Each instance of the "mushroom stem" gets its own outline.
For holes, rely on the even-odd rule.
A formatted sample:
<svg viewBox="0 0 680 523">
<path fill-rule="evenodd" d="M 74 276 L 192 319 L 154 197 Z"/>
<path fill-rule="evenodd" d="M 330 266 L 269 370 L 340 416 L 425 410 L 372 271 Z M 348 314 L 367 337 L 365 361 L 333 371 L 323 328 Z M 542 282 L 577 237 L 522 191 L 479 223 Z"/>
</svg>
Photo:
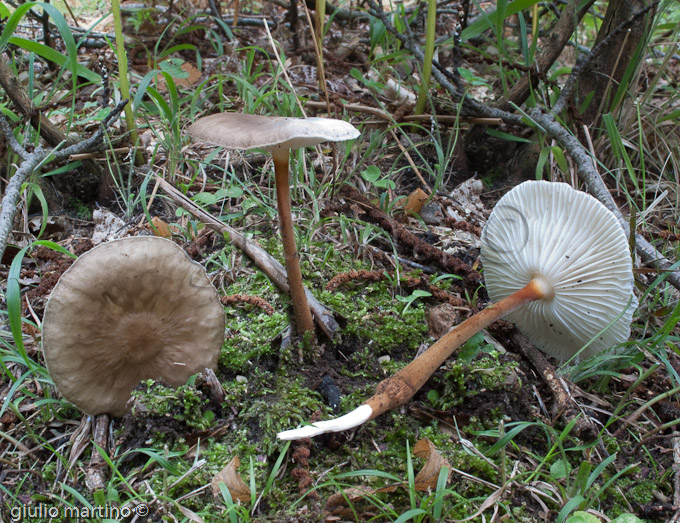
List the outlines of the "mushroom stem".
<svg viewBox="0 0 680 523">
<path fill-rule="evenodd" d="M 307 331 L 314 333 L 314 323 L 307 300 L 303 283 L 292 220 L 291 203 L 289 189 L 289 149 L 284 147 L 273 147 L 271 151 L 275 168 L 275 182 L 280 229 L 283 246 L 285 263 L 293 309 L 295 327 L 298 334 L 303 334 Z"/>
<path fill-rule="evenodd" d="M 359 426 L 366 421 L 406 403 L 427 381 L 432 375 L 451 355 L 459 347 L 479 331 L 518 308 L 531 302 L 542 299 L 552 299 L 554 292 L 551 285 L 541 277 L 531 280 L 526 286 L 469 318 L 450 331 L 423 353 L 396 374 L 382 381 L 376 388 L 376 393 L 357 409 L 338 419 L 320 422 L 304 427 L 279 433 L 278 438 L 282 440 L 291 440 L 314 436 L 329 432 L 338 432 Z M 354 424 L 340 424 L 341 420 L 346 420 Z M 367 414 L 367 406 L 371 408 L 371 413 Z"/>
<path fill-rule="evenodd" d="M 376 388 L 376 393 L 364 403 L 368 405 L 373 409 L 371 419 L 385 412 L 405 404 L 427 381 L 434 373 L 451 355 L 458 348 L 478 332 L 518 308 L 528 303 L 552 296 L 552 289 L 546 281 L 540 278 L 534 278 L 526 286 L 496 303 L 491 305 L 463 322 L 443 336 L 422 354 L 393 376 L 382 381 Z"/>
</svg>

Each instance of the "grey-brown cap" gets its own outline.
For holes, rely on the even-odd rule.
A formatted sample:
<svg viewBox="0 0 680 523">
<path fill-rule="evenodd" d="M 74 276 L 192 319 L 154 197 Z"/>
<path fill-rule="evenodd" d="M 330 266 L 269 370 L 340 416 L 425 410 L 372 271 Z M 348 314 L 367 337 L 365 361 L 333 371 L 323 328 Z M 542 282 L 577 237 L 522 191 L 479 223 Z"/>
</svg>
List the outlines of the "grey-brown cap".
<svg viewBox="0 0 680 523">
<path fill-rule="evenodd" d="M 327 118 L 299 118 L 255 115 L 231 112 L 225 112 L 200 118 L 187 129 L 187 133 L 194 138 L 229 148 L 246 150 L 256 148 L 270 149 L 274 147 L 280 147 L 292 149 L 310 146 L 329 141 L 344 141 L 357 138 L 360 133 L 351 123 L 342 120 Z"/>
<path fill-rule="evenodd" d="M 549 299 L 537 300 L 509 314 L 507 318 L 512 321 L 542 350 L 561 359 L 568 359 L 593 340 L 579 355 L 584 358 L 627 340 L 630 335 L 630 323 L 638 302 L 633 294 L 634 280 L 627 238 L 615 216 L 595 198 L 566 184 L 541 181 L 528 181 L 517 186 L 501 198 L 493 210 L 483 231 L 481 253 L 486 287 L 492 301 L 498 301 L 522 288 L 534 278 L 539 277 L 552 286 L 553 296 Z"/>
<path fill-rule="evenodd" d="M 108 413 L 115 416 L 122 415 L 133 388 L 143 379 L 160 379 L 173 386 L 184 384 L 188 377 L 208 367 L 215 369 L 224 338 L 225 315 L 217 293 L 201 265 L 192 261 L 180 247 L 171 241 L 157 237 L 130 237 L 101 244 L 84 254 L 61 276 L 48 301 L 43 319 L 43 349 L 48 369 L 56 386 L 63 396 L 89 415 Z"/>
</svg>

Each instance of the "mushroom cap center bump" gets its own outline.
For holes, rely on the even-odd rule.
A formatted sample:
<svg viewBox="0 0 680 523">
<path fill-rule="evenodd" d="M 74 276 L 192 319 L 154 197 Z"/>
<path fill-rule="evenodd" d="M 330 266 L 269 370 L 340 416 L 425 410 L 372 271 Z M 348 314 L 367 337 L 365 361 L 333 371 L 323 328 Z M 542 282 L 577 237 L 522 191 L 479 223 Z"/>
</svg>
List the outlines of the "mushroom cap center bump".
<svg viewBox="0 0 680 523">
<path fill-rule="evenodd" d="M 62 276 L 52 292 L 46 308 L 43 324 L 43 348 L 48 369 L 57 387 L 64 397 L 92 416 L 101 413 L 122 415 L 133 388 L 143 379 L 161 379 L 173 387 L 183 384 L 190 375 L 203 371 L 206 367 L 215 368 L 224 338 L 225 316 L 216 291 L 210 282 L 202 266 L 192 261 L 181 248 L 169 240 L 156 237 L 134 237 L 103 243 L 81 256 Z"/>
</svg>

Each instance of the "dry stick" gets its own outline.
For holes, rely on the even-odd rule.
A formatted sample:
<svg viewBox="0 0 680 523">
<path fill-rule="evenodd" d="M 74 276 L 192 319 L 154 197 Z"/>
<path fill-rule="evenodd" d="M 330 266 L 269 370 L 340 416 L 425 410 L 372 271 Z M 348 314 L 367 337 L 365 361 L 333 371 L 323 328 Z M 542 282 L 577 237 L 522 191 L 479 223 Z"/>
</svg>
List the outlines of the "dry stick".
<svg viewBox="0 0 680 523">
<path fill-rule="evenodd" d="M 281 71 L 289 86 L 301 111 L 302 115 L 306 117 L 306 113 L 295 88 L 288 74 L 287 70 L 283 61 L 282 61 L 277 48 L 275 40 L 274 40 L 267 24 L 265 24 L 264 27 L 271 45 L 275 58 L 281 69 Z"/>
<path fill-rule="evenodd" d="M 458 122 L 485 125 L 498 125 L 502 123 L 502 118 L 486 118 L 464 117 L 449 115 L 437 115 L 423 114 L 421 115 L 406 115 L 402 117 L 402 121 L 409 122 L 431 121 L 433 119 L 440 123 L 449 123 L 453 124 Z M 360 104 L 341 104 L 342 109 L 349 111 L 371 114 L 379 117 L 387 122 L 394 123 L 397 121 L 393 115 L 379 108 Z M 305 102 L 305 107 L 316 109 L 326 109 L 326 103 L 309 100 Z"/>
<path fill-rule="evenodd" d="M 406 149 L 401 143 L 393 128 L 390 128 L 389 131 L 394 140 L 398 147 L 404 155 L 409 164 L 420 181 L 427 191 L 428 197 L 432 195 L 432 189 L 430 185 L 425 181 L 420 171 L 414 162 L 408 151 Z"/>
<path fill-rule="evenodd" d="M 119 116 L 128 101 L 124 100 L 114 108 L 101 124 L 100 129 L 89 138 L 78 143 L 62 149 L 53 149 L 49 150 L 39 147 L 29 154 L 15 139 L 11 129 L 4 116 L 0 115 L 0 130 L 5 136 L 10 146 L 23 160 L 15 173 L 10 179 L 6 187 L 0 210 L 0 260 L 4 254 L 17 210 L 23 184 L 36 169 L 44 162 L 50 158 L 59 159 L 92 150 L 101 146 L 106 128 L 111 122 Z"/>
<path fill-rule="evenodd" d="M 499 125 L 503 122 L 501 118 L 490 118 L 463 116 L 423 114 L 421 115 L 405 115 L 398 121 L 407 122 L 430 122 L 433 120 L 440 124 L 463 124 L 486 125 L 492 126 Z M 389 113 L 379 108 L 358 104 L 343 104 L 341 109 L 349 111 L 373 115 L 379 117 L 387 124 L 394 124 L 398 122 L 395 117 Z M 305 101 L 305 107 L 315 109 L 326 109 L 326 102 L 309 101 Z M 379 125 L 381 122 L 372 122 Z"/>
<path fill-rule="evenodd" d="M 212 229 L 219 233 L 228 235 L 230 241 L 247 255 L 283 292 L 288 293 L 290 288 L 288 282 L 285 268 L 266 251 L 256 243 L 247 239 L 244 235 L 215 218 L 195 204 L 173 186 L 158 176 L 154 176 L 164 192 L 170 196 L 177 204 Z M 332 312 L 319 302 L 309 290 L 305 289 L 306 296 L 309 306 L 322 330 L 331 339 L 339 327 Z"/>
<path fill-rule="evenodd" d="M 0 57 L 0 85 L 23 116 L 30 120 L 32 125 L 49 146 L 56 147 L 61 144 L 73 145 L 75 143 L 69 140 L 64 133 L 47 118 L 40 111 L 33 103 L 26 93 L 9 67 L 8 62 Z M 99 166 L 93 160 L 85 160 L 84 167 L 89 171 L 101 178 L 103 174 Z"/>
<path fill-rule="evenodd" d="M 105 488 L 106 482 L 105 466 L 106 462 L 98 450 L 93 448 L 89 465 L 86 471 L 86 485 L 91 492 Z M 108 450 L 108 437 L 110 418 L 106 413 L 95 417 L 93 432 L 93 442 L 107 453 Z"/>
<path fill-rule="evenodd" d="M 570 396 L 557 378 L 555 369 L 544 355 L 523 335 L 516 331 L 511 337 L 512 340 L 522 353 L 539 373 L 550 390 L 558 405 L 566 410 L 565 417 L 567 423 L 572 421 L 580 412 L 568 407 L 571 395 Z M 596 427 L 585 417 L 580 417 L 576 422 L 574 429 L 575 434 L 583 440 L 590 441 L 597 437 L 598 431 Z"/>
<path fill-rule="evenodd" d="M 325 106 L 329 114 L 331 113 L 330 103 L 326 81 L 324 64 L 322 56 L 323 51 L 318 44 L 320 43 L 316 36 L 314 28 L 306 1 L 303 1 L 303 5 L 312 39 L 315 54 L 317 62 L 317 72 L 320 89 L 321 89 L 324 95 L 325 102 Z M 321 27 L 317 27 L 317 28 L 323 36 L 322 25 L 321 23 Z"/>
<path fill-rule="evenodd" d="M 558 143 L 576 163 L 578 176 L 586 186 L 589 192 L 614 213 L 627 235 L 630 234 L 629 224 L 623 218 L 606 185 L 595 168 L 595 160 L 588 153 L 587 149 L 566 128 L 556 121 L 554 116 L 539 109 L 535 108 L 528 111 L 528 115 L 544 132 Z M 432 73 L 435 78 L 457 102 L 462 100 L 463 107 L 469 114 L 490 118 L 500 118 L 505 122 L 513 125 L 526 126 L 527 124 L 523 116 L 483 105 L 463 93 L 447 79 L 435 63 Z M 636 250 L 644 262 L 666 273 L 666 280 L 680 291 L 680 274 L 677 270 L 677 266 L 666 258 L 640 234 L 635 234 Z M 410 39 L 396 30 L 388 17 L 377 4 L 369 0 L 371 14 L 381 19 L 389 31 L 396 36 L 418 61 L 424 61 L 424 55 L 417 45 Z"/>
</svg>

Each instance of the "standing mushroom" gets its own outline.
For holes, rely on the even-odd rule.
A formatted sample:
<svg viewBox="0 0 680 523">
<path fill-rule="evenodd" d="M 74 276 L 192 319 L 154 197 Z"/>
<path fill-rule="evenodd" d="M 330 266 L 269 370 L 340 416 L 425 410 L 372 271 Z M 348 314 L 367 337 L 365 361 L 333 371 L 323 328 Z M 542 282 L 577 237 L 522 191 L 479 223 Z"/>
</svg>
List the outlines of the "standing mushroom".
<svg viewBox="0 0 680 523">
<path fill-rule="evenodd" d="M 360 133 L 353 125 L 344 121 L 325 118 L 296 118 L 265 116 L 234 113 L 218 113 L 199 119 L 186 130 L 192 137 L 229 148 L 246 150 L 258 148 L 271 152 L 275 169 L 275 181 L 279 221 L 284 252 L 285 263 L 293 308 L 296 330 L 299 335 L 309 331 L 314 332 L 314 325 L 304 289 L 292 222 L 291 203 L 289 189 L 289 158 L 290 150 L 314 145 L 328 141 L 344 141 L 357 138 Z"/>
<path fill-rule="evenodd" d="M 290 440 L 350 429 L 407 402 L 458 347 L 480 330 L 497 320 L 507 316 L 544 351 L 564 360 L 578 354 L 585 358 L 629 338 L 632 315 L 637 305 L 633 292 L 634 280 L 626 236 L 613 214 L 596 199 L 565 184 L 540 181 L 523 182 L 506 194 L 495 207 L 482 233 L 481 253 L 487 289 L 491 298 L 498 301 L 454 328 L 395 375 L 381 382 L 373 396 L 357 409 L 342 417 L 279 433 L 279 439 Z"/>
<path fill-rule="evenodd" d="M 217 293 L 200 264 L 193 262 L 181 248 L 169 240 L 157 237 L 130 237 L 101 244 L 84 254 L 61 276 L 48 301 L 43 320 L 43 349 L 48 369 L 56 386 L 63 396 L 89 415 L 108 413 L 117 417 L 124 414 L 126 404 L 134 387 L 143 379 L 160 379 L 173 386 L 183 385 L 188 377 L 207 368 L 215 368 L 224 339 L 225 315 Z"/>
</svg>

